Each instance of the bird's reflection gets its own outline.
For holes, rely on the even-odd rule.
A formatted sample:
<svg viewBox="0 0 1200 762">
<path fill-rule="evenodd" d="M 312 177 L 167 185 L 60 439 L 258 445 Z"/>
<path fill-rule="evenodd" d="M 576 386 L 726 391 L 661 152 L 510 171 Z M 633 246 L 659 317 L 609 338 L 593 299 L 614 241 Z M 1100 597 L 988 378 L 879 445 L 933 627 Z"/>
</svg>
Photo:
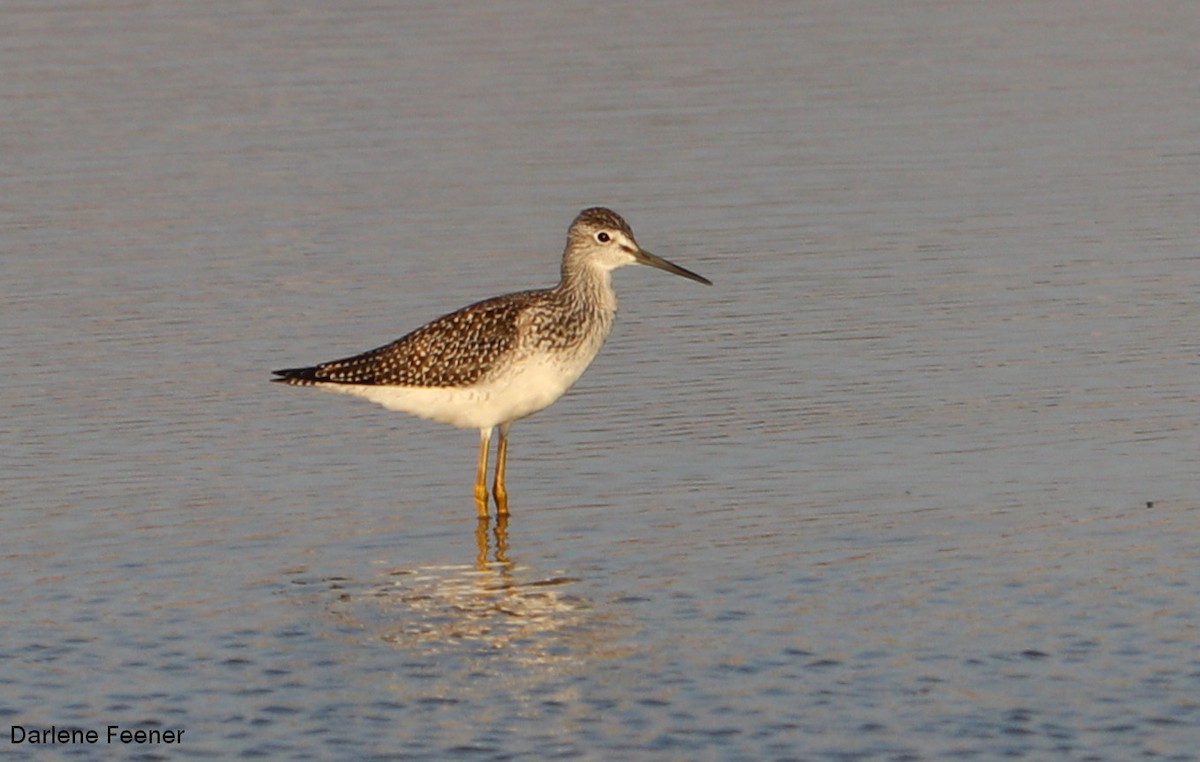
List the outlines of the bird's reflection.
<svg viewBox="0 0 1200 762">
<path fill-rule="evenodd" d="M 343 595 L 338 602 L 336 615 L 360 631 L 374 632 L 379 639 L 403 647 L 427 651 L 466 647 L 484 647 L 490 650 L 509 649 L 521 660 L 558 661 L 572 658 L 573 647 L 564 648 L 564 639 L 578 643 L 586 653 L 594 650 L 588 643 L 595 613 L 590 602 L 569 592 L 578 579 L 560 574 L 538 574 L 533 568 L 519 564 L 510 557 L 508 516 L 492 519 L 480 517 L 474 531 L 475 550 L 474 563 L 397 568 L 383 572 L 383 579 L 357 595 Z"/>
<path fill-rule="evenodd" d="M 509 516 L 505 513 L 496 517 L 492 535 L 495 540 L 495 549 L 494 562 L 496 566 L 511 572 L 511 563 L 507 558 L 508 544 L 507 532 Z M 480 516 L 478 520 L 475 534 L 477 547 L 476 567 L 481 571 L 486 569 L 488 565 L 488 555 L 491 548 L 491 538 L 488 531 L 491 523 L 487 516 Z"/>
</svg>

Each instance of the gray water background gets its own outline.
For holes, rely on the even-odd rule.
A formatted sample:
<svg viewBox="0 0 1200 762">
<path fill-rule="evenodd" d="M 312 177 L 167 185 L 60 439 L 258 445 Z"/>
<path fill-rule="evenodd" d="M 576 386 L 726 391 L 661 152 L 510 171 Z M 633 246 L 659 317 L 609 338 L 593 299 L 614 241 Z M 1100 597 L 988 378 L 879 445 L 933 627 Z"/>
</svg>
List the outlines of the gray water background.
<svg viewBox="0 0 1200 762">
<path fill-rule="evenodd" d="M 1191 2 L 339 3 L 259 1 L 0 4 L 0 410 L 0 721 L 6 758 L 902 760 L 977 759 L 1200 759 L 1200 428 L 1200 260 L 1200 16 Z M 713 279 L 712 289 L 642 267 L 615 273 L 623 309 L 608 345 L 575 389 L 552 408 L 514 427 L 509 473 L 513 518 L 504 532 L 477 527 L 470 495 L 477 435 L 394 414 L 357 400 L 267 384 L 268 371 L 369 349 L 478 297 L 553 283 L 567 223 L 594 203 L 622 211 L 645 247 Z M 186 728 L 181 745 L 112 747 L 11 745 L 7 730 L 48 726 Z"/>
</svg>

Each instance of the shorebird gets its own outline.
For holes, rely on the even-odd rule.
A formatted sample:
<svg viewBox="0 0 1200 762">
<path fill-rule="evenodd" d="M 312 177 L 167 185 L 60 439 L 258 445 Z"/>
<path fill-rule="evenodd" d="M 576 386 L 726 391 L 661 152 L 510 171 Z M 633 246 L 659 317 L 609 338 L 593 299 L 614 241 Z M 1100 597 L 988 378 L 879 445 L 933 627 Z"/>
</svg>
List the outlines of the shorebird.
<svg viewBox="0 0 1200 762">
<path fill-rule="evenodd" d="M 276 370 L 274 382 L 312 387 L 364 397 L 386 408 L 481 432 L 474 495 L 480 519 L 488 518 L 487 466 L 492 432 L 499 427 L 496 469 L 492 489 L 499 517 L 508 515 L 508 494 L 505 482 L 508 436 L 512 423 L 544 409 L 562 396 L 589 366 L 610 333 L 618 305 L 610 271 L 629 264 L 648 265 L 710 286 L 712 281 L 641 249 L 625 219 L 609 209 L 598 207 L 583 210 L 570 225 L 558 284 L 551 288 L 517 292 L 480 301 L 435 320 L 386 345 L 356 355 L 308 367 Z"/>
</svg>

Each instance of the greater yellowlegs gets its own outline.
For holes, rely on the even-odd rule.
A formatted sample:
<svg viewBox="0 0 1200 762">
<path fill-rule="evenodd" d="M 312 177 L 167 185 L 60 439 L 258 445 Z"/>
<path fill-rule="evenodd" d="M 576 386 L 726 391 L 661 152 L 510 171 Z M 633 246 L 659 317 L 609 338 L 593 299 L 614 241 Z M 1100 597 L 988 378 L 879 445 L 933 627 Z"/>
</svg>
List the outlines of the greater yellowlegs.
<svg viewBox="0 0 1200 762">
<path fill-rule="evenodd" d="M 508 432 L 513 422 L 546 408 L 564 394 L 589 366 L 609 334 L 618 307 L 610 271 L 629 264 L 645 264 L 710 285 L 710 280 L 641 249 L 624 219 L 611 210 L 597 207 L 583 210 L 571 224 L 562 261 L 560 282 L 552 288 L 513 293 L 481 301 L 432 321 L 390 344 L 350 357 L 313 366 L 275 371 L 276 382 L 359 395 L 385 407 L 461 427 L 480 429 L 480 443 L 474 494 L 480 518 L 487 518 L 487 463 L 492 432 L 498 425 L 500 436 L 492 491 L 499 516 L 509 513 L 505 478 Z"/>
</svg>

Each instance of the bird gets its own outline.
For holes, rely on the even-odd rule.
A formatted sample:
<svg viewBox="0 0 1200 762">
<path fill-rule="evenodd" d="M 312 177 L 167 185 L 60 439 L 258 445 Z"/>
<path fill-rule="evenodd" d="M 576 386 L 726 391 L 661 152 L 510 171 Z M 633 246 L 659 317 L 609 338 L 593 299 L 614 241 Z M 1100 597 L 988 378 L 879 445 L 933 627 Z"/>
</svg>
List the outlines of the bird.
<svg viewBox="0 0 1200 762">
<path fill-rule="evenodd" d="M 627 221 L 609 208 L 593 207 L 581 211 L 569 226 L 558 285 L 548 288 L 515 292 L 476 302 L 434 320 L 385 345 L 355 355 L 311 366 L 276 370 L 273 382 L 356 395 L 395 411 L 399 411 L 481 433 L 473 497 L 481 520 L 488 519 L 487 475 L 490 441 L 498 427 L 499 437 L 492 491 L 498 518 L 509 516 L 506 468 L 511 424 L 551 405 L 572 387 L 596 356 L 611 332 L 618 305 L 610 274 L 616 269 L 631 264 L 646 265 L 711 286 L 709 279 L 655 255 L 639 246 Z"/>
</svg>

